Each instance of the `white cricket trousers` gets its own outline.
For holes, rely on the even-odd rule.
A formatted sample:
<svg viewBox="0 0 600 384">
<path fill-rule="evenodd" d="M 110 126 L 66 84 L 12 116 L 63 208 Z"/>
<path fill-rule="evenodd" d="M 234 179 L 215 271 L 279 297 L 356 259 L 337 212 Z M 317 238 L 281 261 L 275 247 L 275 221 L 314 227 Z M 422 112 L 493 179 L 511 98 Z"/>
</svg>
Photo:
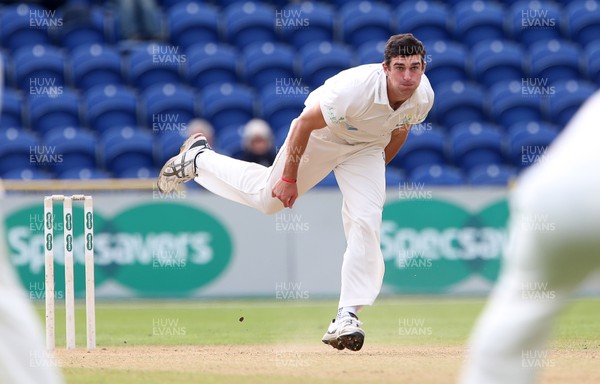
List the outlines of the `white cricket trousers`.
<svg viewBox="0 0 600 384">
<path fill-rule="evenodd" d="M 44 343 L 44 336 L 40 324 L 39 318 L 16 275 L 8 259 L 8 254 L 4 246 L 0 243 L 0 380 L 0 384 L 37 384 L 41 383 L 54 384 L 60 384 L 64 382 L 58 367 L 58 362 L 53 356 L 51 352 L 47 352 Z"/>
<path fill-rule="evenodd" d="M 382 253 L 380 249 L 380 232 L 382 212 L 385 199 L 385 172 L 384 145 L 380 143 L 350 145 L 335 137 L 326 127 L 312 132 L 298 170 L 298 191 L 300 196 L 313 187 L 333 170 L 343 196 L 342 217 L 347 245 L 344 255 L 341 273 L 341 290 L 339 307 L 350 306 L 371 305 L 375 300 L 380 290 L 384 273 L 384 265 Z M 296 157 L 297 150 L 288 146 L 289 134 L 288 138 L 280 150 L 273 164 L 268 167 L 231 158 L 211 151 L 207 151 L 198 156 L 196 163 L 199 175 L 194 180 L 212 192 L 233 201 L 247 205 L 267 214 L 273 214 L 283 209 L 283 205 L 278 199 L 271 197 L 272 188 L 281 177 L 288 154 Z M 295 119 L 291 125 L 290 133 L 295 124 Z"/>
<path fill-rule="evenodd" d="M 584 279 L 600 267 L 600 180 L 598 173 L 600 154 L 596 148 L 600 134 L 596 126 L 600 118 L 600 92 L 580 111 L 538 164 L 525 171 L 511 198 L 510 234 L 501 275 L 488 303 L 471 336 L 469 356 L 461 378 L 462 384 L 529 384 L 534 382 L 539 369 L 555 365 L 552 354 L 545 349 L 557 315 Z"/>
</svg>

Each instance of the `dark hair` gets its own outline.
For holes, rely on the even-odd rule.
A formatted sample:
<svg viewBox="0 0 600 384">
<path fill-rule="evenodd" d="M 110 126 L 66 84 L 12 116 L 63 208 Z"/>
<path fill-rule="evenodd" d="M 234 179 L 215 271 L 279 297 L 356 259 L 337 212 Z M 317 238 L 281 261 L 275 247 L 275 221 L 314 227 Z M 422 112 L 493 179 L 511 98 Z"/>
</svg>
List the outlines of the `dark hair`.
<svg viewBox="0 0 600 384">
<path fill-rule="evenodd" d="M 390 65 L 392 58 L 399 56 L 404 57 L 416 55 L 420 55 L 422 59 L 422 63 L 425 63 L 425 57 L 426 53 L 425 48 L 422 42 L 409 33 L 404 34 L 398 34 L 390 37 L 386 44 L 384 52 L 384 62 L 388 67 Z"/>
</svg>

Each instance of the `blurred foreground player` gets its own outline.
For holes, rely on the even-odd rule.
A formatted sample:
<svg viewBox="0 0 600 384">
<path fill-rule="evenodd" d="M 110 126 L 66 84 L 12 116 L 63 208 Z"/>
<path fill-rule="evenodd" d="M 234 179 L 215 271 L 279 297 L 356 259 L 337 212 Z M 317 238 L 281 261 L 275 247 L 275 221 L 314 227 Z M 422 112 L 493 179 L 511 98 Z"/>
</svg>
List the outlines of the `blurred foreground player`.
<svg viewBox="0 0 600 384">
<path fill-rule="evenodd" d="M 600 137 L 600 91 L 584 104 L 544 155 L 542 161 L 525 171 L 511 197 L 510 237 L 500 278 L 482 315 L 471 337 L 469 357 L 462 378 L 462 384 L 518 384 L 533 383 L 540 367 L 548 363 L 545 348 L 555 319 L 583 280 L 600 267 L 600 153 L 596 147 Z"/>
<path fill-rule="evenodd" d="M 43 335 L 38 318 L 31 303 L 26 296 L 22 286 L 15 275 L 14 270 L 8 259 L 8 253 L 1 238 L 0 240 L 0 379 L 0 384 L 36 384 L 40 383 L 59 384 L 63 382 L 55 360 L 46 350 L 43 344 Z M 2 105 L 3 75 L 2 58 L 0 55 L 0 108 Z M 0 181 L 0 200 L 2 200 L 4 192 Z M 2 221 L 0 221 L 0 233 L 4 233 L 2 226 Z M 4 217 L 0 210 L 0 218 Z M 0 203 L 0 208 L 6 204 Z"/>
<path fill-rule="evenodd" d="M 292 208 L 298 196 L 306 192 L 333 171 L 343 196 L 342 216 L 347 245 L 344 255 L 341 276 L 341 292 L 337 317 L 332 322 L 322 341 L 338 349 L 360 350 L 365 338 L 356 314 L 362 306 L 373 304 L 380 290 L 384 273 L 384 264 L 380 246 L 380 230 L 382 211 L 385 199 L 385 166 L 398 152 L 405 141 L 411 125 L 423 122 L 432 106 L 434 95 L 428 80 L 425 75 L 425 50 L 421 42 L 409 33 L 391 36 L 386 45 L 383 63 L 364 65 L 343 71 L 329 79 L 307 97 L 304 109 L 300 116 L 292 121 L 288 135 L 272 166 L 268 167 L 238 160 L 218 154 L 211 150 L 202 134 L 193 136 L 185 142 L 180 153 L 165 164 L 158 179 L 158 189 L 168 193 L 180 183 L 193 179 L 207 189 L 221 196 L 257 209 L 265 214 L 273 214 L 285 208 Z"/>
</svg>

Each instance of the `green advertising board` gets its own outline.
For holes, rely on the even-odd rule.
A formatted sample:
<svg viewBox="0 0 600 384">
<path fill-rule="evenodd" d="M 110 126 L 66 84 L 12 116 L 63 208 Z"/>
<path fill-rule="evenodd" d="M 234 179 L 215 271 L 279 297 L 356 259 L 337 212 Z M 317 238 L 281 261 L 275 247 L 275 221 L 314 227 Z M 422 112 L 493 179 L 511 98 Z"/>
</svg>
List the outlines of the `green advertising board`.
<svg viewBox="0 0 600 384">
<path fill-rule="evenodd" d="M 97 208 L 94 214 L 95 247 L 95 280 L 98 287 L 109 279 L 139 297 L 151 297 L 164 296 L 177 297 L 186 296 L 196 290 L 206 286 L 222 275 L 231 262 L 233 247 L 229 232 L 217 218 L 193 205 L 171 202 L 146 201 L 142 204 L 121 209 L 107 218 Z M 40 203 L 25 206 L 5 216 L 6 243 L 10 253 L 10 258 L 32 299 L 44 299 L 44 232 L 43 207 Z M 83 208 L 74 204 L 72 222 L 75 234 L 72 245 L 75 253 L 75 293 L 81 298 L 84 294 L 84 263 Z M 62 299 L 64 292 L 64 254 L 62 204 L 55 204 L 54 209 L 56 297 Z"/>
<path fill-rule="evenodd" d="M 446 293 L 454 286 L 473 276 L 479 276 L 491 282 L 495 281 L 499 271 L 500 259 L 506 239 L 506 225 L 508 217 L 508 208 L 506 198 L 487 205 L 476 212 L 469 211 L 464 206 L 437 199 L 415 199 L 411 200 L 397 200 L 389 203 L 384 207 L 381 240 L 381 248 L 384 256 L 386 268 L 384 283 L 386 287 L 394 292 L 409 293 Z"/>
</svg>

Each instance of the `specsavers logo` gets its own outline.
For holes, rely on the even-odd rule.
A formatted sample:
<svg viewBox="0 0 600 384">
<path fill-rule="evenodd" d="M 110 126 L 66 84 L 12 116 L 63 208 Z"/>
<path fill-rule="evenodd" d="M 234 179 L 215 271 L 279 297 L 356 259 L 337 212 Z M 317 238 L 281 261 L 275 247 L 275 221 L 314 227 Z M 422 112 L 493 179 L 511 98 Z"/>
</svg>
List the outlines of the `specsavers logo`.
<svg viewBox="0 0 600 384">
<path fill-rule="evenodd" d="M 104 218 L 96 207 L 93 219 L 94 231 L 95 275 L 96 285 L 100 286 L 109 279 L 130 290 L 139 296 L 164 296 L 185 295 L 212 282 L 221 275 L 230 263 L 232 255 L 232 242 L 227 230 L 215 217 L 193 206 L 173 203 L 153 203 L 137 206 L 121 211 L 112 219 Z M 15 212 L 8 216 L 5 223 L 10 257 L 26 287 L 34 298 L 42 299 L 44 295 L 44 248 L 50 246 L 48 239 L 44 239 L 44 225 L 53 225 L 54 231 L 55 274 L 56 287 L 59 297 L 64 285 L 64 244 L 62 231 L 64 226 L 73 226 L 75 237 L 66 245 L 73 248 L 75 256 L 75 294 L 84 295 L 84 249 L 93 245 L 84 236 L 84 225 L 92 226 L 92 217 L 83 218 L 83 209 L 78 206 L 73 206 L 73 215 L 63 224 L 62 204 L 54 204 L 54 217 L 44 220 L 42 205 L 30 206 Z"/>
<path fill-rule="evenodd" d="M 500 260 L 506 240 L 506 224 L 508 217 L 508 206 L 504 199 L 486 207 L 478 212 L 469 212 L 462 207 L 442 200 L 420 200 L 394 201 L 384 207 L 381 240 L 381 246 L 385 261 L 386 269 L 384 284 L 395 291 L 408 293 L 415 292 L 442 293 L 473 275 L 477 275 L 492 282 L 498 275 Z"/>
</svg>

